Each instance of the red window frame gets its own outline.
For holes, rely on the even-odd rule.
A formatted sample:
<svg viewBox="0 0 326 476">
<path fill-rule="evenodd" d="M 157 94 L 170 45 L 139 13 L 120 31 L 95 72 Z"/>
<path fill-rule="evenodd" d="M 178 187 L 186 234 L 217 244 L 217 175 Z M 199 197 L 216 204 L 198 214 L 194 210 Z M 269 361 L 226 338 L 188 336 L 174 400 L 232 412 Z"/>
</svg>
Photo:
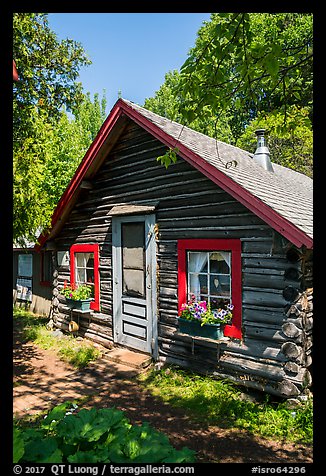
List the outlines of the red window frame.
<svg viewBox="0 0 326 476">
<path fill-rule="evenodd" d="M 89 252 L 94 253 L 94 301 L 91 302 L 90 307 L 93 310 L 100 311 L 100 299 L 99 276 L 99 244 L 73 244 L 70 249 L 70 281 L 73 286 L 75 283 L 75 252 L 82 252 L 86 253 Z"/>
<path fill-rule="evenodd" d="M 187 251 L 230 251 L 232 255 L 231 264 L 232 294 L 232 303 L 234 306 L 232 324 L 225 326 L 224 333 L 225 336 L 241 339 L 242 335 L 241 327 L 242 323 L 242 284 L 241 261 L 241 241 L 237 239 L 182 239 L 178 241 L 178 308 L 180 309 L 182 304 L 187 301 Z"/>
</svg>

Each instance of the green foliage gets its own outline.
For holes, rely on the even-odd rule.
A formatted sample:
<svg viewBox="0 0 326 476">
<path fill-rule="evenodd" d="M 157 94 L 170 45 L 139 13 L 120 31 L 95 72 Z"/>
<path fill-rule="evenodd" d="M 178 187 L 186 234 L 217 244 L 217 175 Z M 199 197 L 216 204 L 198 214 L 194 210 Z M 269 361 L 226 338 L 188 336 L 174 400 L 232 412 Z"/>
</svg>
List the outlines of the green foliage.
<svg viewBox="0 0 326 476">
<path fill-rule="evenodd" d="M 23 246 L 25 240 L 35 241 L 38 237 L 41 229 L 49 228 L 52 213 L 68 183 L 105 118 L 106 99 L 99 100 L 98 95 L 94 95 L 94 103 L 90 99 L 89 94 L 83 95 L 81 83 L 76 82 L 80 67 L 91 64 L 80 43 L 67 39 L 59 42 L 55 34 L 48 26 L 47 13 L 14 13 L 13 18 L 13 54 L 19 74 L 19 81 L 13 83 L 13 93 L 13 239 Z M 68 117 L 66 110 L 71 111 L 76 117 Z"/>
<path fill-rule="evenodd" d="M 218 119 L 214 114 L 210 105 L 205 105 L 205 113 L 200 115 L 192 114 L 192 116 L 184 117 L 181 112 L 184 101 L 179 92 L 179 87 L 181 79 L 180 73 L 176 70 L 169 72 L 165 75 L 165 81 L 158 90 L 153 98 L 147 98 L 144 103 L 144 107 L 153 112 L 169 119 L 186 125 L 197 131 L 207 135 L 232 144 L 234 140 L 229 124 L 229 119 L 227 115 L 223 110 L 219 112 Z"/>
<path fill-rule="evenodd" d="M 176 163 L 177 161 L 177 157 L 178 149 L 176 148 L 173 149 L 169 148 L 167 152 L 164 155 L 157 157 L 157 161 L 164 165 L 166 169 L 168 168 L 171 163 Z"/>
<path fill-rule="evenodd" d="M 160 371 L 151 371 L 139 377 L 150 392 L 171 405 L 183 408 L 190 417 L 212 425 L 218 425 L 223 427 L 244 429 L 258 435 L 269 438 L 312 444 L 313 422 L 313 406 L 311 400 L 299 406 L 294 410 L 287 407 L 286 402 L 278 403 L 269 402 L 268 395 L 264 403 L 258 403 L 245 399 L 238 388 L 223 380 L 219 380 L 174 368 L 169 367 Z"/>
<path fill-rule="evenodd" d="M 60 337 L 53 335 L 52 331 L 48 330 L 45 325 L 47 318 L 36 316 L 16 308 L 14 311 L 15 326 L 21 328 L 22 336 L 25 341 L 31 341 L 45 350 L 50 349 L 56 351 L 60 359 L 70 364 L 79 369 L 86 367 L 91 362 L 99 358 L 102 353 L 90 343 L 83 341 L 78 341 L 71 335 L 63 335 Z"/>
<path fill-rule="evenodd" d="M 250 152 L 254 152 L 256 145 L 256 139 L 254 134 L 251 125 L 265 118 L 270 132 L 269 141 L 273 161 L 307 174 L 311 176 L 312 164 L 312 105 L 313 101 L 312 86 L 313 35 L 311 14 L 291 13 L 214 13 L 209 20 L 199 29 L 196 41 L 180 71 L 169 72 L 165 77 L 165 81 L 153 98 L 147 98 L 144 107 L 163 116 L 188 126 L 211 137 L 245 148 Z M 301 115 L 305 118 L 300 120 L 296 128 L 294 116 Z M 169 166 L 169 158 L 165 153 L 164 159 Z"/>
<path fill-rule="evenodd" d="M 191 49 L 187 59 L 181 68 L 180 81 L 177 87 L 177 92 L 183 99 L 181 114 L 186 120 L 205 113 L 205 107 L 210 106 L 216 115 L 221 110 L 230 112 L 233 117 L 231 124 L 233 133 L 236 139 L 245 125 L 261 111 L 267 113 L 279 108 L 285 116 L 287 108 L 291 105 L 296 105 L 301 107 L 312 106 L 312 69 L 313 47 L 312 15 L 296 13 L 224 13 L 211 15 L 211 20 L 199 30 L 195 46 Z"/>
<path fill-rule="evenodd" d="M 90 298 L 93 292 L 93 287 L 94 286 L 85 284 L 77 286 L 75 285 L 68 285 L 65 283 L 64 287 L 61 291 L 61 294 L 67 298 L 75 300 L 85 300 Z"/>
<path fill-rule="evenodd" d="M 24 127 L 24 117 L 31 105 L 37 106 L 39 110 L 44 112 L 50 120 L 55 121 L 60 115 L 61 108 L 65 104 L 70 109 L 76 106 L 82 99 L 81 84 L 76 82 L 80 67 L 85 66 L 91 63 L 85 53 L 81 44 L 70 39 L 58 41 L 56 34 L 48 27 L 48 15 L 44 13 L 13 13 L 13 54 L 19 75 L 19 81 L 14 83 L 14 98 L 21 115 L 14 115 L 14 128 L 20 124 Z"/>
<path fill-rule="evenodd" d="M 307 108 L 298 108 L 292 105 L 287 112 L 287 123 L 285 128 L 283 114 L 276 111 L 267 115 L 259 114 L 257 118 L 250 123 L 244 132 L 237 141 L 237 145 L 246 150 L 251 151 L 255 150 L 257 140 L 254 131 L 260 128 L 266 129 L 267 141 L 273 162 L 295 170 L 304 174 L 312 177 L 313 171 L 313 134 L 311 122 L 309 118 L 309 112 Z"/>
<path fill-rule="evenodd" d="M 16 422 L 14 426 L 14 462 L 55 463 L 108 463 L 181 463 L 194 461 L 194 452 L 186 448 L 177 451 L 170 443 L 166 436 L 150 427 L 146 422 L 139 426 L 133 426 L 125 416 L 123 412 L 114 408 L 92 409 L 83 409 L 74 415 L 75 406 L 69 409 L 70 401 L 51 409 L 48 415 L 33 428 L 20 428 Z"/>
</svg>

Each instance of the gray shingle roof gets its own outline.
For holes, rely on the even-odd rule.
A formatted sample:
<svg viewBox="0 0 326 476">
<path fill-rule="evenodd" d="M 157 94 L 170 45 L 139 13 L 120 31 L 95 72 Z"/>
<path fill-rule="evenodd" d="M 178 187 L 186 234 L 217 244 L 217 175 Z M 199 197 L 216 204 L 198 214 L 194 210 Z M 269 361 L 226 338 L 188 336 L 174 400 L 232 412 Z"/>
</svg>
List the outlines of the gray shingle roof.
<svg viewBox="0 0 326 476">
<path fill-rule="evenodd" d="M 265 170 L 252 159 L 253 154 L 236 147 L 214 139 L 154 113 L 127 100 L 122 100 L 127 104 L 174 139 L 188 148 L 253 195 L 309 236 L 313 238 L 313 180 L 305 175 L 277 164 L 273 163 L 274 173 Z M 238 166 L 225 167 L 225 162 L 236 160 Z"/>
</svg>

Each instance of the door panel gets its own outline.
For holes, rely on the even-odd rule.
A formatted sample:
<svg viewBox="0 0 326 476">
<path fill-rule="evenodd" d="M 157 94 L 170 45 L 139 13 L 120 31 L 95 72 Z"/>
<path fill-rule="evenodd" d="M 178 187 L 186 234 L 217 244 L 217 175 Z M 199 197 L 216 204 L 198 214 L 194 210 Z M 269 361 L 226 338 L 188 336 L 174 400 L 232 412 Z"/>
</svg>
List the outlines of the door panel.
<svg viewBox="0 0 326 476">
<path fill-rule="evenodd" d="M 149 353 L 153 353 L 153 348 L 156 348 L 157 331 L 156 314 L 156 248 L 154 232 L 155 219 L 154 215 L 143 216 L 113 217 L 112 222 L 113 277 L 113 318 L 114 342 Z"/>
</svg>

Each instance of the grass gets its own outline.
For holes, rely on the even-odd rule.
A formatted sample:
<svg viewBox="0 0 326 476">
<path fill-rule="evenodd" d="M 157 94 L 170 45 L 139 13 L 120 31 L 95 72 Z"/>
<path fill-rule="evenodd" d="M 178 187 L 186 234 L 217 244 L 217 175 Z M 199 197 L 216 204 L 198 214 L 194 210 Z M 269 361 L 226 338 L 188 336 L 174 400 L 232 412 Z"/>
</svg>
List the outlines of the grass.
<svg viewBox="0 0 326 476">
<path fill-rule="evenodd" d="M 279 441 L 296 442 L 311 444 L 313 435 L 313 407 L 311 400 L 295 408 L 289 408 L 286 402 L 271 402 L 269 396 L 265 395 L 265 402 L 257 403 L 244 398 L 238 387 L 220 379 L 214 379 L 208 376 L 203 376 L 171 366 L 157 371 L 152 369 L 140 376 L 141 382 L 151 393 L 170 405 L 184 409 L 188 415 L 204 424 L 220 426 L 226 428 L 235 428 L 244 429 L 254 434 Z"/>
<path fill-rule="evenodd" d="M 79 369 L 86 367 L 90 362 L 95 360 L 101 355 L 100 351 L 91 344 L 84 341 L 79 341 L 71 335 L 54 336 L 51 330 L 46 329 L 47 318 L 38 316 L 20 308 L 14 308 L 14 324 L 21 333 L 23 341 L 31 341 L 42 348 L 46 350 L 50 349 L 55 351 L 60 359 Z"/>
</svg>

